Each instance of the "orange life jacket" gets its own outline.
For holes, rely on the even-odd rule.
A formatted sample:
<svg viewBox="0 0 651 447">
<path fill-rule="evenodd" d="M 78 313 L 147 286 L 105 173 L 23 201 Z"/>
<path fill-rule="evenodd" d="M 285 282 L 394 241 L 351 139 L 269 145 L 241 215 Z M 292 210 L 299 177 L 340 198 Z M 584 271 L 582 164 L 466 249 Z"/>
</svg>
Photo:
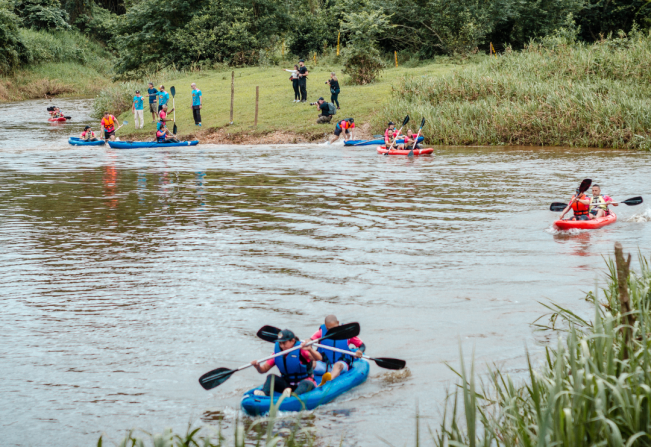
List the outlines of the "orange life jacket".
<svg viewBox="0 0 651 447">
<path fill-rule="evenodd" d="M 587 215 L 589 211 L 590 207 L 589 205 L 586 205 L 578 201 L 572 203 L 571 207 L 575 216 L 578 216 Z M 586 198 L 585 194 L 581 194 L 580 198 L 578 199 L 582 199 Z M 572 201 L 573 200 L 575 199 L 576 195 L 572 197 Z"/>
<path fill-rule="evenodd" d="M 114 130 L 114 117 L 111 115 L 109 115 L 108 119 L 104 118 L 102 118 L 101 123 L 106 130 L 106 131 L 110 132 Z"/>
</svg>

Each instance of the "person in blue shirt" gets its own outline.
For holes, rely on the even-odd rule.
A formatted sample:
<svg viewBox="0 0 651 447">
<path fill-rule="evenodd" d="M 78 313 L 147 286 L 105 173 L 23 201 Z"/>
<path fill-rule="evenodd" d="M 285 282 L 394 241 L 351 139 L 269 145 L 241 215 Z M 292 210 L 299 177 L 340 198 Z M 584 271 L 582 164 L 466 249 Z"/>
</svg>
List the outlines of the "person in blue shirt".
<svg viewBox="0 0 651 447">
<path fill-rule="evenodd" d="M 136 129 L 144 127 L 144 106 L 143 102 L 144 98 L 141 95 L 139 90 L 136 90 L 136 94 L 133 99 L 132 108 L 134 115 L 134 120 Z"/>
<path fill-rule="evenodd" d="M 148 86 L 149 108 L 152 115 L 152 123 L 156 123 L 158 110 L 156 107 L 156 103 L 158 92 L 153 83 L 149 81 Z"/>
<path fill-rule="evenodd" d="M 201 116 L 200 111 L 202 107 L 202 92 L 197 87 L 195 83 L 192 83 L 191 86 L 192 90 L 191 95 L 192 93 L 192 105 L 193 117 L 195 121 L 195 126 L 202 126 L 201 121 Z"/>
<path fill-rule="evenodd" d="M 166 92 L 164 87 L 162 84 L 158 93 L 159 102 L 158 105 L 158 112 L 160 112 L 163 106 L 167 104 L 169 100 L 169 93 Z"/>
</svg>

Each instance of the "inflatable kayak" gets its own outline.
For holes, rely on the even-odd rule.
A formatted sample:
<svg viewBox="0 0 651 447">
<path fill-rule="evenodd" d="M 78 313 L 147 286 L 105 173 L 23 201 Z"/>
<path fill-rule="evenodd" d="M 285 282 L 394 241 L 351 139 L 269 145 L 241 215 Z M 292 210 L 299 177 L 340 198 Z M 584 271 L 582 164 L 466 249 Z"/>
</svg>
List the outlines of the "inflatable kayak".
<svg viewBox="0 0 651 447">
<path fill-rule="evenodd" d="M 331 401 L 340 395 L 363 383 L 367 379 L 369 372 L 369 363 L 364 360 L 355 360 L 351 369 L 345 373 L 321 387 L 317 387 L 310 392 L 300 395 L 300 401 L 295 395 L 284 399 L 280 406 L 280 411 L 294 411 L 311 410 L 321 405 Z M 267 414 L 270 408 L 271 398 L 267 396 L 255 396 L 252 392 L 263 387 L 262 386 L 248 391 L 244 394 L 241 403 L 242 408 L 248 415 L 259 416 Z M 276 404 L 281 397 L 281 393 L 275 393 L 273 400 Z M 315 376 L 316 383 L 320 383 L 321 377 Z"/>
<path fill-rule="evenodd" d="M 379 146 L 376 151 L 380 154 L 385 154 L 388 152 L 388 155 L 408 155 L 410 151 L 408 150 L 403 150 L 393 149 L 389 151 L 387 150 L 385 146 Z M 429 154 L 433 153 L 434 149 L 432 148 L 424 148 L 422 149 L 415 149 L 413 152 L 414 155 L 422 155 Z"/>
<path fill-rule="evenodd" d="M 68 141 L 70 145 L 79 146 L 100 146 L 105 144 L 105 140 L 89 141 L 76 137 L 70 137 Z"/>
<path fill-rule="evenodd" d="M 370 140 L 353 140 L 345 141 L 344 144 L 346 146 L 353 146 L 357 145 L 361 146 L 368 145 L 381 145 L 385 143 L 383 138 L 378 139 Z M 396 140 L 396 144 L 404 144 L 404 138 Z M 419 143 L 423 141 L 424 137 L 419 135 L 418 141 Z"/>
<path fill-rule="evenodd" d="M 65 122 L 66 120 L 66 118 L 64 117 L 61 117 L 57 118 L 49 118 L 48 121 L 51 122 Z"/>
<path fill-rule="evenodd" d="M 561 230 L 578 229 L 598 229 L 616 222 L 617 218 L 616 214 L 612 213 L 602 218 L 585 221 L 558 220 L 553 223 L 557 228 Z"/>
<path fill-rule="evenodd" d="M 163 148 L 167 147 L 190 146 L 194 146 L 200 143 L 196 140 L 194 141 L 187 141 L 176 143 L 166 143 L 148 142 L 118 141 L 108 141 L 108 143 L 111 148 L 124 149 L 147 148 Z"/>
</svg>

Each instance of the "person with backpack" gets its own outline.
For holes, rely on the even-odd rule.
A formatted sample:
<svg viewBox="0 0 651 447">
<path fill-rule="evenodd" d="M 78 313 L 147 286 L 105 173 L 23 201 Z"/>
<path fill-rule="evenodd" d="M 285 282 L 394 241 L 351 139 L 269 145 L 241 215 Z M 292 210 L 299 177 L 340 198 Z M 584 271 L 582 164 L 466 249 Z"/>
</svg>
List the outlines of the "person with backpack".
<svg viewBox="0 0 651 447">
<path fill-rule="evenodd" d="M 336 114 L 336 109 L 334 104 L 325 102 L 324 98 L 320 97 L 315 104 L 320 112 L 317 119 L 316 124 L 323 124 L 330 123 L 332 116 Z"/>
</svg>

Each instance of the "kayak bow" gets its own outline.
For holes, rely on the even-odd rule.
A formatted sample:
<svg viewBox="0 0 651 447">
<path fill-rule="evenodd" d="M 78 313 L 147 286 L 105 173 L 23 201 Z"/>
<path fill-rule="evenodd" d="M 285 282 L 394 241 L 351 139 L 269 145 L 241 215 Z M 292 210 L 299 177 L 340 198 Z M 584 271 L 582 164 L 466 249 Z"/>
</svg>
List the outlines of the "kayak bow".
<svg viewBox="0 0 651 447">
<path fill-rule="evenodd" d="M 554 226 L 560 230 L 581 229 L 598 229 L 616 222 L 617 218 L 616 214 L 611 212 L 610 214 L 602 218 L 585 221 L 559 220 L 554 222 Z"/>
</svg>

